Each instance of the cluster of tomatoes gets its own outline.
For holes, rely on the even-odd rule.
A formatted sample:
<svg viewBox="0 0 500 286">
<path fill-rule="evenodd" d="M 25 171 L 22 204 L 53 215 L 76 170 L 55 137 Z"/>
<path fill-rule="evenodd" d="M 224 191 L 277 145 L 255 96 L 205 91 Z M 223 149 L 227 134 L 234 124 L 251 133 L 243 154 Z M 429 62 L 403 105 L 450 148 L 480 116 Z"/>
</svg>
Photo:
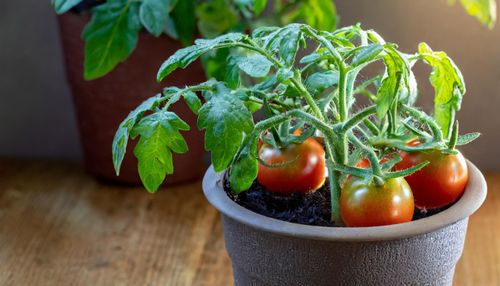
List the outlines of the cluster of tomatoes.
<svg viewBox="0 0 500 286">
<path fill-rule="evenodd" d="M 345 224 L 353 227 L 386 225 L 407 222 L 412 220 L 415 207 L 422 209 L 431 209 L 440 208 L 450 204 L 457 200 L 463 193 L 468 180 L 468 171 L 465 159 L 459 151 L 454 154 L 444 153 L 438 150 L 421 152 L 399 152 L 402 160 L 393 167 L 397 170 L 404 170 L 428 160 L 428 165 L 416 172 L 404 178 L 387 179 L 382 184 L 376 182 L 371 178 L 361 178 L 354 176 L 349 176 L 342 187 L 340 198 L 340 212 Z M 284 148 L 277 148 L 267 144 L 262 144 L 259 149 L 259 157 L 263 163 L 259 163 L 258 182 L 271 192 L 288 193 L 304 193 L 317 190 L 324 184 L 326 176 L 325 165 L 325 153 L 322 145 L 312 137 L 300 144 L 292 144 Z M 370 168 L 369 160 L 361 160 L 356 167 L 363 168 Z M 410 145 L 420 144 L 417 140 L 410 143 Z M 275 167 L 284 162 L 288 163 Z"/>
</svg>

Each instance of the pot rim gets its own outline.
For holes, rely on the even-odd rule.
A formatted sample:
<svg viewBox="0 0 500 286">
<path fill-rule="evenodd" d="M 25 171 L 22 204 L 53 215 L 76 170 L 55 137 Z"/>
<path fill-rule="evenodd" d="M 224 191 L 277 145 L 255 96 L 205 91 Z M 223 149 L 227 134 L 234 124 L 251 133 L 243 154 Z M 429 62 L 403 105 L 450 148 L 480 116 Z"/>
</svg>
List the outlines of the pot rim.
<svg viewBox="0 0 500 286">
<path fill-rule="evenodd" d="M 469 180 L 464 193 L 460 199 L 447 209 L 437 214 L 411 222 L 391 225 L 370 227 L 329 227 L 305 225 L 283 221 L 258 214 L 239 205 L 229 198 L 223 189 L 223 173 L 216 173 L 211 165 L 204 176 L 202 185 L 205 196 L 210 203 L 223 214 L 232 219 L 256 229 L 278 235 L 318 240 L 341 241 L 376 241 L 401 239 L 424 234 L 440 229 L 470 216 L 480 207 L 486 198 L 487 190 L 486 182 L 481 172 L 474 164 L 467 160 L 469 175 Z"/>
</svg>

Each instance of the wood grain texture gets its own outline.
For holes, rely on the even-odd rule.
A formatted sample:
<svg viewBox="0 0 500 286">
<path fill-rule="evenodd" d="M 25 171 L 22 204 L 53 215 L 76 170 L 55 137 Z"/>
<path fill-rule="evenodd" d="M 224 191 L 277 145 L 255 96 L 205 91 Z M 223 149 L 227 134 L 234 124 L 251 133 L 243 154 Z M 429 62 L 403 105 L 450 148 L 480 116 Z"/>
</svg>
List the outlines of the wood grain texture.
<svg viewBox="0 0 500 286">
<path fill-rule="evenodd" d="M 0 285 L 182 285 L 222 286 L 233 285 L 230 261 L 225 251 L 220 221 L 217 212 L 207 203 L 202 194 L 200 181 L 182 186 L 173 186 L 152 196 L 140 188 L 121 187 L 99 182 L 84 174 L 80 166 L 73 163 L 50 161 L 0 160 Z M 455 285 L 500 285 L 500 194 L 500 175 L 490 174 L 488 178 L 489 194 L 485 205 L 471 218 L 464 253 L 456 272 Z"/>
<path fill-rule="evenodd" d="M 171 187 L 152 196 L 140 188 L 126 188 L 99 183 L 83 173 L 79 166 L 68 163 L 1 161 L 0 169 L 0 285 L 200 285 L 230 285 L 232 278 L 229 260 L 224 250 L 221 227 L 216 210 L 209 206 L 202 194 L 200 182 L 180 187 Z"/>
</svg>

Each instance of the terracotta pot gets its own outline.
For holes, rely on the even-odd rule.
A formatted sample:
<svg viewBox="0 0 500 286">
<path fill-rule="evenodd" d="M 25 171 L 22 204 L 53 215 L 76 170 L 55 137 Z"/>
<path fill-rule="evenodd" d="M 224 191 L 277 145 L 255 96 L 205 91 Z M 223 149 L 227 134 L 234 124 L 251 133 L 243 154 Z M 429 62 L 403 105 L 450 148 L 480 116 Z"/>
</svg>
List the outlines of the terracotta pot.
<svg viewBox="0 0 500 286">
<path fill-rule="evenodd" d="M 485 199 L 487 190 L 486 182 L 480 171 L 469 162 L 470 179 L 464 194 L 459 201 L 446 210 L 432 216 L 403 224 L 375 227 L 350 228 L 309 226 L 285 222 L 257 214 L 238 205 L 227 196 L 222 187 L 223 182 L 222 175 L 214 172 L 213 168 L 209 168 L 203 180 L 203 189 L 208 201 L 222 213 L 222 218 L 226 248 L 232 260 L 235 282 L 236 286 L 254 285 L 397 285 L 452 285 L 455 266 L 462 253 L 469 216 L 479 208 Z"/>
<path fill-rule="evenodd" d="M 93 175 L 118 182 L 136 184 L 140 183 L 137 171 L 137 162 L 133 154 L 133 148 L 134 144 L 130 144 L 123 163 L 120 176 L 116 177 L 112 164 L 111 147 L 114 134 L 120 122 L 127 116 L 129 112 L 144 100 L 158 93 L 162 87 L 173 85 L 182 86 L 198 83 L 206 79 L 200 63 L 192 64 L 189 69 L 176 71 L 160 84 L 156 82 L 156 73 L 161 64 L 165 60 L 181 46 L 178 42 L 165 36 L 156 38 L 144 32 L 140 34 L 137 48 L 130 57 L 109 74 L 101 78 L 91 81 L 84 81 L 83 76 L 84 46 L 81 34 L 85 25 L 88 21 L 88 15 L 81 15 L 73 13 L 67 13 L 59 17 L 59 24 L 66 68 L 67 78 L 72 92 L 83 150 L 86 169 Z M 192 130 L 184 133 L 189 146 L 189 152 L 182 155 L 174 155 L 175 173 L 167 178 L 168 183 L 176 183 L 190 180 L 201 176 L 205 167 L 202 163 L 202 158 L 204 153 L 202 133 L 196 130 L 196 118 L 183 103 L 174 105 L 173 110 L 191 126 Z"/>
</svg>

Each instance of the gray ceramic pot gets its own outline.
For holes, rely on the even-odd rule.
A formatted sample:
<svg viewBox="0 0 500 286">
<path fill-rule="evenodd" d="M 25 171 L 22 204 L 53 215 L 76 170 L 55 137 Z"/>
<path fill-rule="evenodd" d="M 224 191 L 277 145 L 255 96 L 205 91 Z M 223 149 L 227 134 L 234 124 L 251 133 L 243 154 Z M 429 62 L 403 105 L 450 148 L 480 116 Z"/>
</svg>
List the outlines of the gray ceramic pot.
<svg viewBox="0 0 500 286">
<path fill-rule="evenodd" d="M 445 211 L 423 219 L 401 224 L 377 227 L 347 228 L 310 226 L 290 223 L 259 215 L 236 204 L 224 193 L 222 174 L 216 174 L 211 166 L 203 179 L 203 189 L 208 201 L 222 213 L 222 218 L 226 248 L 232 260 L 235 286 L 258 285 L 282 286 L 309 285 L 317 286 L 333 285 L 452 285 L 455 266 L 462 254 L 469 216 L 479 208 L 486 197 L 487 187 L 484 178 L 479 170 L 469 162 L 469 183 L 462 198 Z"/>
</svg>

